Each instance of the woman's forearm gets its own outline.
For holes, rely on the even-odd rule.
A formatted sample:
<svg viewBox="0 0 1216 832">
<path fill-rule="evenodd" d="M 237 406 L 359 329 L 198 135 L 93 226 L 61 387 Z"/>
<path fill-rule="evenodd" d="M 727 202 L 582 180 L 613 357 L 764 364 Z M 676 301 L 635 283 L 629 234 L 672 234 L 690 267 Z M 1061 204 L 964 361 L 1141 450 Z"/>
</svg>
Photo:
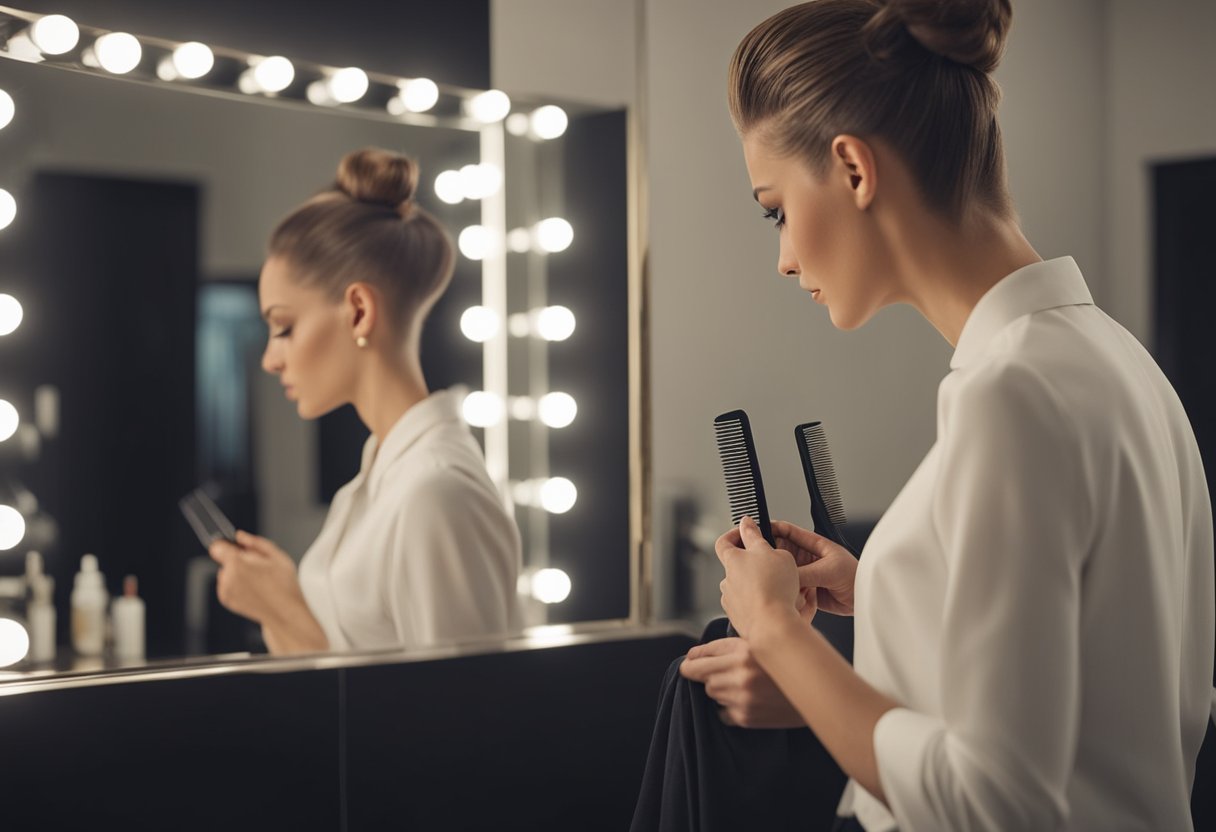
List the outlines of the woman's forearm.
<svg viewBox="0 0 1216 832">
<path fill-rule="evenodd" d="M 263 637 L 271 654 L 283 654 L 321 652 L 329 648 L 328 640 L 323 630 L 303 600 L 299 599 L 284 609 L 272 619 L 263 622 Z"/>
<path fill-rule="evenodd" d="M 845 772 L 875 797 L 885 802 L 874 749 L 874 731 L 879 719 L 898 704 L 867 684 L 818 632 L 805 626 L 795 614 L 777 613 L 757 622 L 747 640 L 757 660 Z"/>
</svg>

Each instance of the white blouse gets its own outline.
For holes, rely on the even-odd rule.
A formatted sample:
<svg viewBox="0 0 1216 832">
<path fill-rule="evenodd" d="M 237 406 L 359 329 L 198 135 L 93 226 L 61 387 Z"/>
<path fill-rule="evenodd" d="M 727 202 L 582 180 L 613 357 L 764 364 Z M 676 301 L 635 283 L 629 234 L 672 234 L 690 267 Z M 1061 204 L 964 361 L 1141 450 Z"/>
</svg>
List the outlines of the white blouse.
<svg viewBox="0 0 1216 832">
<path fill-rule="evenodd" d="M 454 639 L 505 634 L 518 626 L 517 582 L 521 561 L 519 532 L 488 476 L 481 450 L 461 417 L 457 390 L 437 392 L 409 409 L 387 433 L 381 446 L 373 435 L 365 444 L 360 473 L 336 493 L 321 533 L 301 560 L 298 577 L 306 600 L 334 650 L 421 646 Z"/>
<path fill-rule="evenodd" d="M 1195 436 L 1176 394 L 1147 351 L 1130 334 L 1095 306 L 1081 274 L 1070 257 L 1019 268 L 982 297 L 966 323 L 938 398 L 937 441 L 870 536 L 856 575 L 855 667 L 862 677 L 904 706 L 884 714 L 873 735 L 879 774 L 891 811 L 855 783 L 850 783 L 838 811 L 856 816 L 868 832 L 940 830 L 1188 830 L 1195 763 L 1212 707 L 1214 611 L 1212 510 Z"/>
</svg>

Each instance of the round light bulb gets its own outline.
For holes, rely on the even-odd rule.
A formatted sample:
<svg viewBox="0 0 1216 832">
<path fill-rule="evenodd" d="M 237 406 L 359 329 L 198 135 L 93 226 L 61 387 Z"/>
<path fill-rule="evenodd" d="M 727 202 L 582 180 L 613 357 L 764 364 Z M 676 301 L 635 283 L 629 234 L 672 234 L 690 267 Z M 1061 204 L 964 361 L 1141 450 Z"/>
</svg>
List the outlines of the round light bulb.
<svg viewBox="0 0 1216 832">
<path fill-rule="evenodd" d="M 551 428 L 563 428 L 571 424 L 577 415 L 577 404 L 573 397 L 563 392 L 550 392 L 540 398 L 537 407 L 539 417 L 544 424 Z"/>
<path fill-rule="evenodd" d="M 208 46 L 199 42 L 190 42 L 179 45 L 172 54 L 172 64 L 182 78 L 193 80 L 205 76 L 214 66 L 214 54 Z"/>
<path fill-rule="evenodd" d="M 0 336 L 8 335 L 17 329 L 23 318 L 23 310 L 21 305 L 14 296 L 6 294 L 0 294 Z"/>
<path fill-rule="evenodd" d="M 328 81 L 329 90 L 334 100 L 340 103 L 351 103 L 357 101 L 365 95 L 369 88 L 370 83 L 367 74 L 361 69 L 354 66 L 337 70 Z"/>
<path fill-rule="evenodd" d="M 0 667 L 7 667 L 23 660 L 27 655 L 30 643 L 27 631 L 19 622 L 8 618 L 0 618 Z"/>
<path fill-rule="evenodd" d="M 527 253 L 531 248 L 531 232 L 525 228 L 516 228 L 507 233 L 507 244 L 510 251 L 517 253 Z"/>
<path fill-rule="evenodd" d="M 16 509 L 6 505 L 0 505 L 0 551 L 5 551 L 13 548 L 19 544 L 24 537 L 26 528 L 24 518 Z"/>
<path fill-rule="evenodd" d="M 560 107 L 553 105 L 546 105 L 534 110 L 530 117 L 531 132 L 539 138 L 546 140 L 554 139 L 563 135 L 567 128 L 569 120 L 565 111 Z"/>
<path fill-rule="evenodd" d="M 448 204 L 457 204 L 464 199 L 464 190 L 461 175 L 457 170 L 447 170 L 440 173 L 436 178 L 434 185 L 435 192 L 439 199 Z"/>
<path fill-rule="evenodd" d="M 99 65 L 108 72 L 118 75 L 126 74 L 138 66 L 142 57 L 142 48 L 139 42 L 133 35 L 123 32 L 111 32 L 99 37 L 95 43 L 94 50 Z"/>
<path fill-rule="evenodd" d="M 486 124 L 494 123 L 503 120 L 508 114 L 511 106 L 509 97 L 503 92 L 498 90 L 490 90 L 479 94 L 468 100 L 465 111 L 474 119 Z"/>
<path fill-rule="evenodd" d="M 541 507 L 550 513 L 559 514 L 569 511 L 575 504 L 577 500 L 577 490 L 572 481 L 563 477 L 554 477 L 547 480 L 541 485 L 539 495 Z"/>
<path fill-rule="evenodd" d="M 499 424 L 503 418 L 505 410 L 502 400 L 495 394 L 483 391 L 474 391 L 467 395 L 462 404 L 462 413 L 466 422 L 472 426 L 486 428 Z"/>
<path fill-rule="evenodd" d="M 573 240 L 573 230 L 569 222 L 561 218 L 549 218 L 538 223 L 535 228 L 535 232 L 537 244 L 543 251 L 551 253 L 561 252 L 570 246 Z"/>
<path fill-rule="evenodd" d="M 470 164 L 462 167 L 459 172 L 463 194 L 466 199 L 475 200 L 483 199 L 493 195 L 503 186 L 503 173 L 497 166 L 490 164 Z"/>
<path fill-rule="evenodd" d="M 439 88 L 432 80 L 425 78 L 416 78 L 399 84 L 400 93 L 399 97 L 407 111 L 415 113 L 425 112 L 435 106 L 439 97 Z"/>
<path fill-rule="evenodd" d="M 461 231 L 458 237 L 458 246 L 462 254 L 472 260 L 481 260 L 493 253 L 495 245 L 494 235 L 492 230 L 484 226 L 476 225 L 467 227 Z"/>
<path fill-rule="evenodd" d="M 545 341 L 563 341 L 571 336 L 575 328 L 575 318 L 571 310 L 563 306 L 550 306 L 538 311 L 536 318 L 536 331 Z"/>
<path fill-rule="evenodd" d="M 6 190 L 0 188 L 0 231 L 7 227 L 14 221 L 17 211 L 17 206 L 14 197 Z"/>
<path fill-rule="evenodd" d="M 569 576 L 562 570 L 554 568 L 544 568 L 537 571 L 532 577 L 530 584 L 531 597 L 546 604 L 553 604 L 562 602 L 569 596 L 572 586 Z"/>
<path fill-rule="evenodd" d="M 500 327 L 499 317 L 492 309 L 482 306 L 474 306 L 465 310 L 461 317 L 460 324 L 462 333 L 470 340 L 480 343 L 490 340 L 498 334 Z"/>
<path fill-rule="evenodd" d="M 510 398 L 508 408 L 511 418 L 520 421 L 528 421 L 536 418 L 536 403 L 531 397 L 525 396 L 516 396 Z"/>
<path fill-rule="evenodd" d="M 55 14 L 40 18 L 31 26 L 29 35 L 31 40 L 41 53 L 52 55 L 59 55 L 70 51 L 76 47 L 79 41 L 79 29 L 76 23 L 64 15 Z"/>
<path fill-rule="evenodd" d="M 19 416 L 15 407 L 7 401 L 0 399 L 0 442 L 7 440 L 15 433 L 19 425 Z"/>
<path fill-rule="evenodd" d="M 12 120 L 15 114 L 15 104 L 11 96 L 5 90 L 0 90 L 0 129 L 6 127 Z"/>
<path fill-rule="evenodd" d="M 504 126 L 508 133 L 515 136 L 525 136 L 529 132 L 530 124 L 528 115 L 523 113 L 512 113 L 505 121 Z"/>
<path fill-rule="evenodd" d="M 306 97 L 309 102 L 317 106 L 330 106 L 338 102 L 334 99 L 330 85 L 326 82 L 318 80 L 309 84 L 306 89 Z"/>
<path fill-rule="evenodd" d="M 254 67 L 253 78 L 259 88 L 265 92 L 276 93 L 283 91 L 291 84 L 295 77 L 294 66 L 287 58 L 280 56 L 272 56 L 260 60 Z"/>
</svg>

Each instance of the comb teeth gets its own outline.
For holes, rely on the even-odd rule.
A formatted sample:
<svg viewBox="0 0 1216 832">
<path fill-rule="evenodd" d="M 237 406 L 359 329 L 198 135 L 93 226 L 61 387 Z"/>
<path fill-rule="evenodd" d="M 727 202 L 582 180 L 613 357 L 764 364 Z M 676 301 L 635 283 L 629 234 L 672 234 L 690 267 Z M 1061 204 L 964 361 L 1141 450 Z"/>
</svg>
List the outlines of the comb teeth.
<svg viewBox="0 0 1216 832">
<path fill-rule="evenodd" d="M 814 470 L 815 481 L 832 524 L 842 528 L 847 522 L 842 499 L 824 430 L 821 422 L 814 422 L 800 427 L 801 437 Z"/>
<path fill-rule="evenodd" d="M 759 517 L 759 499 L 754 480 L 749 445 L 742 420 L 734 417 L 715 422 L 714 428 L 725 479 L 733 525 L 738 523 L 744 516 Z"/>
</svg>

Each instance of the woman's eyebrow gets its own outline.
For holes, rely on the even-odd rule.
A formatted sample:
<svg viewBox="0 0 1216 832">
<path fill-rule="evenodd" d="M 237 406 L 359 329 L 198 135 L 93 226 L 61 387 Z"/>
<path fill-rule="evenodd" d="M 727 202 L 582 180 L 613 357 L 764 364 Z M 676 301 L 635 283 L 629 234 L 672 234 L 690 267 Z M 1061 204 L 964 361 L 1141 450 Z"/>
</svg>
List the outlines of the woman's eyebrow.
<svg viewBox="0 0 1216 832">
<path fill-rule="evenodd" d="M 771 186 L 758 186 L 753 191 L 753 199 L 758 202 L 758 198 L 760 193 L 766 191 L 771 190 Z"/>
<path fill-rule="evenodd" d="M 262 311 L 261 315 L 264 320 L 267 320 L 273 311 L 278 308 L 286 308 L 280 304 L 275 304 L 268 307 Z"/>
</svg>

